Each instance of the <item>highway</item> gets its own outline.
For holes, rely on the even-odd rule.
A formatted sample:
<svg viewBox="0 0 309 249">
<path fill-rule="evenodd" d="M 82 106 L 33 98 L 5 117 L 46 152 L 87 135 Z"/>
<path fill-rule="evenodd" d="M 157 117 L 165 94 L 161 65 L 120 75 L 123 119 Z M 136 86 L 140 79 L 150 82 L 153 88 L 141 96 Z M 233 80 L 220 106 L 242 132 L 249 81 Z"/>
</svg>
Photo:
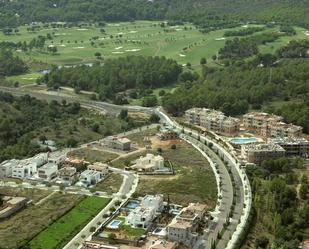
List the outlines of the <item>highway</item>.
<svg viewBox="0 0 309 249">
<path fill-rule="evenodd" d="M 170 126 L 176 131 L 180 133 L 184 130 L 187 135 L 187 139 L 194 145 L 201 148 L 213 161 L 217 163 L 220 169 L 220 176 L 223 184 L 222 201 L 222 208 L 219 209 L 217 213 L 217 224 L 212 225 L 211 231 L 204 233 L 203 244 L 200 248 L 210 248 L 211 243 L 217 236 L 218 232 L 222 230 L 224 224 L 230 211 L 233 195 L 230 194 L 236 191 L 236 200 L 235 211 L 232 217 L 231 222 L 222 238 L 216 247 L 221 249 L 225 248 L 229 249 L 233 248 L 240 235 L 249 215 L 251 207 L 252 197 L 250 184 L 245 172 L 240 166 L 233 154 L 216 141 L 197 132 L 181 126 L 167 115 L 161 107 L 155 108 L 149 108 L 138 106 L 130 106 L 126 105 L 120 106 L 109 103 L 76 98 L 72 96 L 63 96 L 38 92 L 33 92 L 24 88 L 24 89 L 0 87 L 0 91 L 6 91 L 18 96 L 26 94 L 40 99 L 61 101 L 64 99 L 68 102 L 80 102 L 81 105 L 85 107 L 95 108 L 102 111 L 112 113 L 119 113 L 122 109 L 126 109 L 130 111 L 142 112 L 150 114 L 155 112 L 160 118 L 162 123 L 168 124 Z M 231 188 L 231 178 L 223 167 L 225 167 L 222 159 L 227 162 L 227 166 L 231 167 L 231 171 L 234 177 L 236 189 Z M 211 150 L 201 142 L 205 141 L 213 143 L 213 148 Z M 216 149 L 217 154 L 213 152 Z M 197 140 L 198 136 L 200 141 Z"/>
</svg>

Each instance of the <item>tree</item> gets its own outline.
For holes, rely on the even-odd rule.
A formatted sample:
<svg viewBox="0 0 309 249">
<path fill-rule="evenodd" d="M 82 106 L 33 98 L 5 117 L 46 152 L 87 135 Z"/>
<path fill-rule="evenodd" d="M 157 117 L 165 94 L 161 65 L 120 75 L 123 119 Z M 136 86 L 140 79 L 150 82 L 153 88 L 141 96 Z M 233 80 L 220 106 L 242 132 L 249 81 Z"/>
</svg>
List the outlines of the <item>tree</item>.
<svg viewBox="0 0 309 249">
<path fill-rule="evenodd" d="M 161 97 L 165 95 L 166 94 L 165 90 L 161 89 L 159 92 L 159 96 Z"/>
<path fill-rule="evenodd" d="M 256 247 L 259 248 L 259 247 L 262 248 L 266 248 L 269 242 L 269 239 L 264 235 L 260 235 L 256 238 L 255 243 Z"/>
<path fill-rule="evenodd" d="M 207 63 L 207 62 L 206 58 L 202 57 L 204 58 L 201 58 L 200 63 L 202 65 L 206 65 Z"/>
<path fill-rule="evenodd" d="M 78 143 L 74 138 L 70 138 L 66 140 L 68 141 L 66 143 L 67 147 L 72 148 L 76 147 Z"/>
<path fill-rule="evenodd" d="M 152 113 L 149 119 L 150 122 L 153 123 L 158 123 L 160 121 L 160 117 L 156 114 L 153 113 L 153 115 Z"/>
<path fill-rule="evenodd" d="M 309 190 L 309 184 L 307 183 L 302 183 L 299 189 L 299 195 L 301 199 L 306 200 L 308 198 Z"/>
<path fill-rule="evenodd" d="M 98 123 L 94 123 L 91 128 L 92 130 L 93 131 L 97 133 L 98 133 L 100 129 L 100 125 Z"/>
<path fill-rule="evenodd" d="M 171 149 L 175 150 L 177 148 L 175 144 L 174 143 L 171 147 Z"/>
<path fill-rule="evenodd" d="M 212 58 L 213 61 L 216 61 L 217 59 L 217 55 L 213 55 Z"/>
<path fill-rule="evenodd" d="M 128 110 L 126 109 L 122 109 L 119 115 L 119 118 L 123 120 L 127 118 L 128 116 Z"/>
</svg>

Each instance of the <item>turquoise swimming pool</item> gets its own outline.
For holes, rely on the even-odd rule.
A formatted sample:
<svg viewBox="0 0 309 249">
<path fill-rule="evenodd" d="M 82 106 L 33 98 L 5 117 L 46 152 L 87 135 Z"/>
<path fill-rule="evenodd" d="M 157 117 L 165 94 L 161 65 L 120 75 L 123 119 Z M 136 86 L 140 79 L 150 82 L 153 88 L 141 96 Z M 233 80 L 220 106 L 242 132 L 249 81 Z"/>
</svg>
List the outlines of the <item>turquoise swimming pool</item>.
<svg viewBox="0 0 309 249">
<path fill-rule="evenodd" d="M 239 145 L 253 143 L 257 142 L 257 138 L 253 137 L 236 137 L 231 139 L 230 138 L 230 142 L 234 144 Z"/>
</svg>

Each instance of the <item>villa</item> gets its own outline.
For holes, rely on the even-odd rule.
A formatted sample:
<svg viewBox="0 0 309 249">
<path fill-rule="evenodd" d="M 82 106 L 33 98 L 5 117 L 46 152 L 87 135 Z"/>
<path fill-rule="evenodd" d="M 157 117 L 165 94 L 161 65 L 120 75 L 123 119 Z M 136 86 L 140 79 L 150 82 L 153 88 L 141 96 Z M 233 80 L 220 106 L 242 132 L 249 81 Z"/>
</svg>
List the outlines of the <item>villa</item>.
<svg viewBox="0 0 309 249">
<path fill-rule="evenodd" d="M 138 171 L 144 171 L 148 172 L 161 171 L 166 169 L 164 166 L 164 159 L 162 156 L 158 155 L 156 156 L 152 154 L 147 154 L 146 156 L 142 157 L 142 156 L 138 159 L 134 162 L 136 163 L 130 168 L 137 170 Z"/>
<path fill-rule="evenodd" d="M 173 241 L 181 242 L 190 247 L 195 243 L 198 237 L 197 231 L 199 226 L 200 221 L 204 220 L 207 209 L 207 205 L 202 204 L 198 203 L 190 203 L 188 207 L 183 208 L 180 213 L 175 217 L 167 227 L 167 238 Z"/>
<path fill-rule="evenodd" d="M 80 176 L 80 180 L 81 184 L 86 186 L 95 185 L 101 181 L 103 177 L 103 174 L 100 172 L 93 170 L 86 170 L 82 172 Z"/>
<path fill-rule="evenodd" d="M 131 142 L 128 138 L 113 136 L 109 137 L 108 137 L 102 140 L 101 142 L 103 146 L 106 146 L 113 149 L 125 151 L 129 151 L 131 148 Z"/>
<path fill-rule="evenodd" d="M 58 169 L 58 165 L 53 163 L 48 163 L 38 169 L 38 177 L 47 181 L 49 181 L 57 176 Z"/>
<path fill-rule="evenodd" d="M 74 181 L 77 171 L 75 167 L 62 167 L 58 172 L 58 176 L 59 178 L 63 183 L 71 185 Z"/>
<path fill-rule="evenodd" d="M 146 229 L 156 217 L 157 216 L 157 212 L 161 211 L 163 207 L 163 196 L 161 195 L 155 195 L 157 196 L 150 195 L 146 195 L 142 200 L 139 206 L 138 206 L 133 210 L 129 213 L 129 215 L 125 218 L 126 224 L 130 225 L 133 227 Z"/>
<path fill-rule="evenodd" d="M 107 175 L 109 171 L 109 166 L 106 164 L 98 162 L 95 162 L 95 163 L 88 166 L 87 169 L 90 170 L 98 171 L 98 172 L 102 173 L 103 176 Z"/>
</svg>

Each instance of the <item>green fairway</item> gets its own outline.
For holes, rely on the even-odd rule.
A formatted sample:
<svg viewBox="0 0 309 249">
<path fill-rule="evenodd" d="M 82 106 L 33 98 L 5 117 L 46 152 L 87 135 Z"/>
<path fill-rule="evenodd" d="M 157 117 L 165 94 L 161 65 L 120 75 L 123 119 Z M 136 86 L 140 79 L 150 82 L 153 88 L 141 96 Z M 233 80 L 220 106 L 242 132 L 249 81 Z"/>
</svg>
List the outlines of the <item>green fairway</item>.
<svg viewBox="0 0 309 249">
<path fill-rule="evenodd" d="M 129 55 L 164 56 L 175 59 L 181 64 L 191 63 L 194 69 L 199 70 L 199 62 L 202 57 L 206 58 L 211 65 L 212 63 L 211 57 L 216 54 L 220 48 L 224 46 L 226 40 L 223 36 L 225 31 L 240 29 L 241 27 L 219 30 L 204 34 L 200 32 L 192 25 L 188 24 L 177 26 L 169 26 L 161 27 L 159 22 L 143 21 L 107 24 L 104 28 L 105 33 L 100 32 L 100 28 L 94 25 L 83 26 L 83 28 L 71 27 L 73 28 L 48 28 L 33 32 L 26 31 L 28 26 L 20 27 L 20 34 L 6 35 L 0 32 L 0 41 L 29 42 L 40 35 L 46 36 L 48 34 L 52 35 L 52 40 L 47 40 L 45 48 L 41 50 L 35 49 L 31 51 L 23 52 L 19 50 L 15 53 L 30 63 L 35 64 L 36 70 L 38 62 L 44 67 L 48 64 L 52 64 L 63 65 L 68 64 L 91 63 L 102 60 L 95 57 L 96 51 L 101 54 L 103 59 Z M 304 39 L 309 37 L 305 35 L 303 28 L 296 28 L 297 32 L 297 36 L 284 36 L 277 42 L 261 47 L 262 52 L 272 52 L 278 47 L 284 45 L 291 39 Z M 46 51 L 46 46 L 56 46 L 59 51 L 54 55 Z M 31 80 L 25 78 L 35 78 L 25 76 L 21 83 L 26 83 Z M 262 32 L 269 31 L 278 30 L 277 26 L 276 28 L 267 28 Z"/>
<path fill-rule="evenodd" d="M 106 198 L 94 197 L 87 197 L 78 204 L 66 214 L 52 224 L 46 229 L 37 235 L 34 239 L 30 241 L 30 247 L 33 249 L 50 249 L 61 248 L 76 234 L 86 225 L 88 221 L 92 218 L 98 213 L 109 203 L 110 199 Z"/>
<path fill-rule="evenodd" d="M 37 79 L 38 78 L 42 76 L 42 74 L 38 73 L 28 73 L 23 75 L 13 76 L 7 77 L 7 80 L 13 85 L 15 82 L 19 82 L 20 86 L 21 85 L 35 84 Z"/>
</svg>

